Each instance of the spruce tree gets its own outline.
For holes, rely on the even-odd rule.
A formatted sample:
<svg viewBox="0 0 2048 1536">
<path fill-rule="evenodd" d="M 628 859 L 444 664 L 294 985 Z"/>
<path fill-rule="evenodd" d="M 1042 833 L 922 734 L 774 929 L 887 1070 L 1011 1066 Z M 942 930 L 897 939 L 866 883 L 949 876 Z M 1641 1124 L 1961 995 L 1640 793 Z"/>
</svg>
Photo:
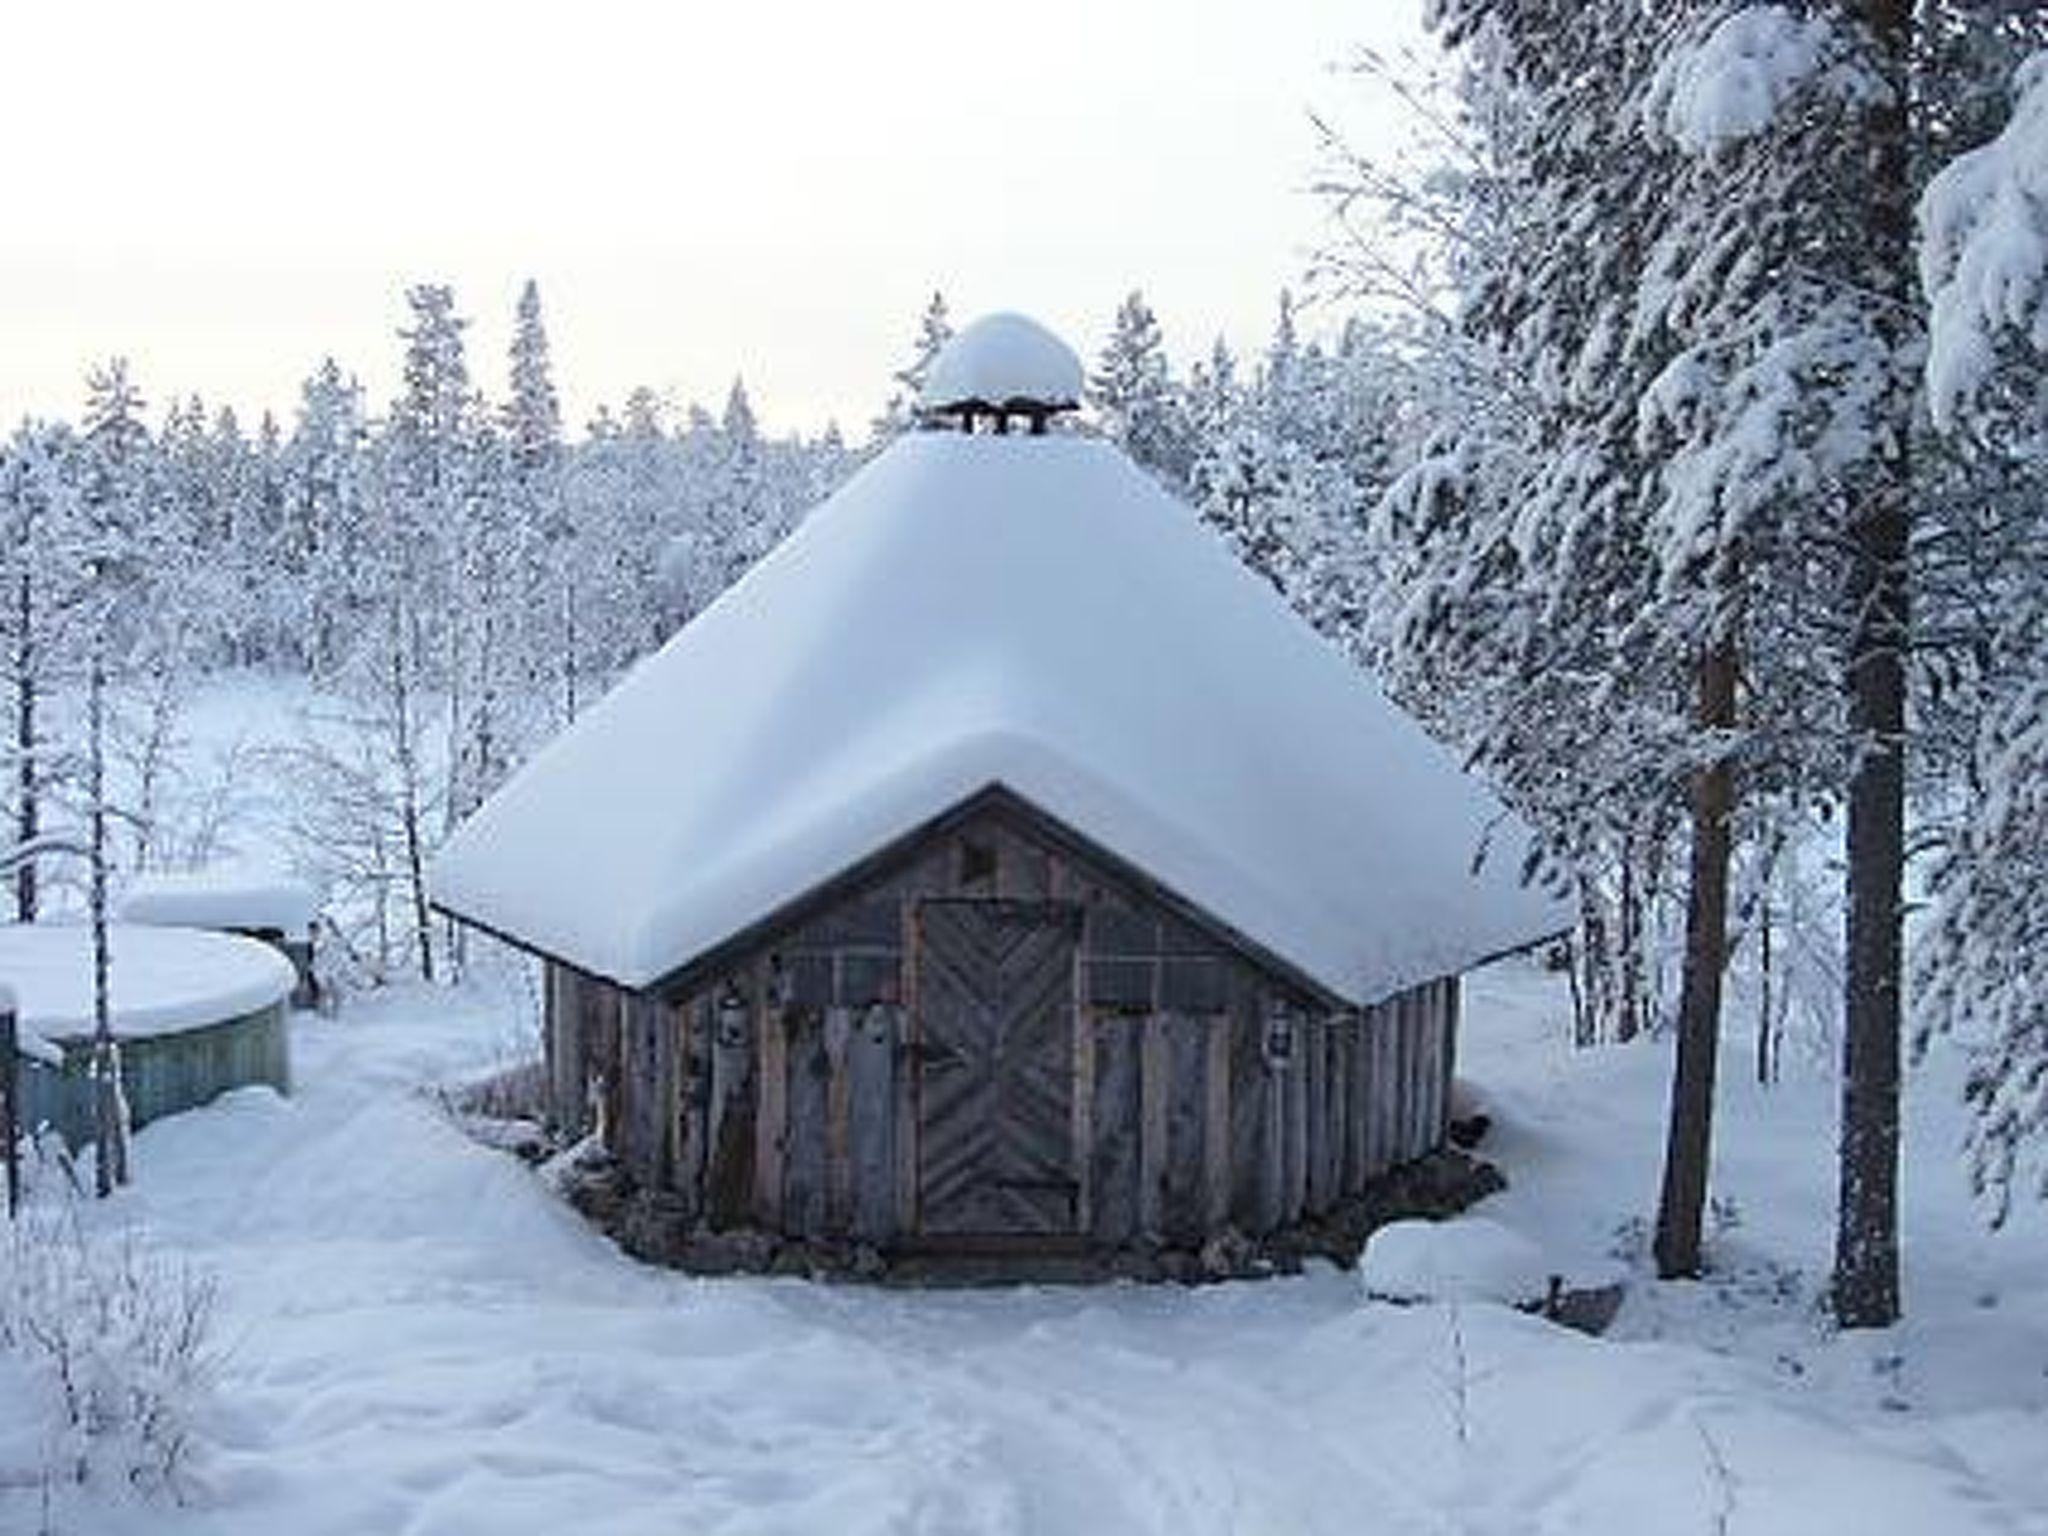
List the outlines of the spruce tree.
<svg viewBox="0 0 2048 1536">
<path fill-rule="evenodd" d="M 1172 379 L 1159 322 L 1140 291 L 1133 289 L 1119 306 L 1110 335 L 1087 382 L 1088 398 L 1103 433 L 1169 487 L 1184 493 L 1189 484 L 1194 450 L 1179 389 Z"/>
<path fill-rule="evenodd" d="M 920 317 L 917 334 L 912 344 L 910 361 L 891 375 L 895 386 L 883 409 L 870 425 L 870 452 L 875 451 L 914 426 L 919 402 L 932 359 L 954 334 L 944 293 L 935 290 Z"/>
</svg>

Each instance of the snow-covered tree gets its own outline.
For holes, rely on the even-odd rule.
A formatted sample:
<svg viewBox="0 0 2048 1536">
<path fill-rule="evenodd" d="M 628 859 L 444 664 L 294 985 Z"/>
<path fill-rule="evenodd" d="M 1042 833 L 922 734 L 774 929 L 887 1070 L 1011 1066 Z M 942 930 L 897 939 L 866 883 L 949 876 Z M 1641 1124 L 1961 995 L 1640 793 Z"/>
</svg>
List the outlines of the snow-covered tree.
<svg viewBox="0 0 2048 1536">
<path fill-rule="evenodd" d="M 1103 433 L 1169 487 L 1181 492 L 1188 485 L 1194 451 L 1180 390 L 1172 377 L 1158 320 L 1140 292 L 1133 289 L 1119 305 L 1110 334 L 1087 381 L 1088 398 Z"/>
<path fill-rule="evenodd" d="M 1976 471 L 1982 521 L 1968 578 L 1974 668 L 1963 682 L 1974 727 L 1966 791 L 1958 796 L 1932 880 L 1933 911 L 1917 966 L 1931 1024 L 1958 1032 L 1976 1053 L 1968 1091 L 1975 1117 L 1970 1146 L 1973 1180 L 1997 1223 L 2007 1217 L 2015 1179 L 2030 1165 L 2036 1192 L 2048 1198 L 2048 994 L 2037 958 L 2048 949 L 2048 602 L 2048 280 L 2048 51 L 2025 59 L 2014 77 L 2010 118 L 1995 138 L 1958 156 L 1935 176 L 1920 203 L 1920 273 L 1931 315 L 1926 384 L 1933 424 Z"/>
<path fill-rule="evenodd" d="M 891 375 L 895 386 L 882 411 L 870 425 L 870 451 L 880 448 L 915 424 L 918 404 L 932 359 L 953 335 L 947 304 L 942 292 L 935 291 L 922 313 L 908 364 Z"/>
<path fill-rule="evenodd" d="M 535 616 L 553 616 L 528 638 L 537 681 L 550 672 L 560 681 L 560 720 L 574 719 L 578 706 L 578 577 L 583 555 L 564 497 L 561 417 L 537 284 L 529 279 L 520 294 L 510 355 L 510 396 L 503 414 L 507 474 L 514 526 L 522 530 L 531 561 L 524 575 Z"/>
<path fill-rule="evenodd" d="M 88 618 L 85 795 L 89 837 L 89 914 L 92 933 L 94 1030 L 91 1063 L 94 1097 L 96 1193 L 104 1197 L 127 1178 L 126 1117 L 122 1102 L 119 1050 L 112 1029 L 110 1001 L 109 884 L 112 856 L 108 844 L 108 825 L 113 809 L 108 790 L 106 708 L 109 683 L 134 632 L 133 596 L 150 574 L 148 538 L 156 492 L 150 480 L 149 437 L 142 419 L 143 400 L 128 374 L 126 360 L 117 358 L 89 373 L 87 402 L 81 425 L 82 459 L 78 553 L 83 563 Z"/>
<path fill-rule="evenodd" d="M 75 547 L 80 525 L 75 475 L 82 455 L 67 428 L 25 423 L 0 454 L 0 633 L 5 636 L 9 726 L 4 754 L 10 798 L 8 845 L 32 851 L 46 832 L 46 813 L 53 783 L 61 777 L 60 745 L 47 714 L 60 687 L 72 676 L 78 615 L 87 589 L 85 566 Z M 16 921 L 32 922 L 40 913 L 39 864 L 34 856 L 23 856 L 11 871 Z"/>
</svg>

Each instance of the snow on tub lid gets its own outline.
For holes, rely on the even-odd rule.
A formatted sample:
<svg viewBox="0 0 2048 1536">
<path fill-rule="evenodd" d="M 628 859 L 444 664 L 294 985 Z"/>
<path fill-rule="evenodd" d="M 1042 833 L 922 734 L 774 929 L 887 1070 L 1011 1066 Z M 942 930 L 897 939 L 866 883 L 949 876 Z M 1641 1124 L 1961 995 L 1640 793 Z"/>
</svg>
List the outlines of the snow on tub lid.
<svg viewBox="0 0 2048 1536">
<path fill-rule="evenodd" d="M 109 927 L 109 983 L 115 1033 L 127 1037 L 169 1034 L 222 1022 L 276 1004 L 288 996 L 296 981 L 292 965 L 267 944 L 247 938 L 192 929 L 115 924 Z M 38 1055 L 28 1036 L 61 1039 L 88 1035 L 93 1027 L 93 963 L 91 929 L 83 925 L 0 925 L 0 983 L 16 995 L 25 1051 Z"/>
<path fill-rule="evenodd" d="M 313 890 L 304 882 L 271 867 L 253 864 L 216 866 L 188 872 L 156 872 L 136 877 L 117 911 L 122 921 L 156 926 L 177 925 L 206 928 L 273 929 L 287 935 L 304 935 L 310 928 L 318 904 Z"/>
</svg>

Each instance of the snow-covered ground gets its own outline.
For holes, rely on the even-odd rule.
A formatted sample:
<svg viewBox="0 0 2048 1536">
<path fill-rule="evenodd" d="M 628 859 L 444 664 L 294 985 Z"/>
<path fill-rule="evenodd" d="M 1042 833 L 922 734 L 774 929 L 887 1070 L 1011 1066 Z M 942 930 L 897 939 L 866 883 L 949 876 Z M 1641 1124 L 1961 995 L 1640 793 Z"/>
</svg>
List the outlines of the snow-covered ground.
<svg viewBox="0 0 2048 1536">
<path fill-rule="evenodd" d="M 300 1020 L 294 1099 L 251 1089 L 140 1134 L 137 1185 L 87 1219 L 135 1228 L 145 1243 L 216 1277 L 223 1358 L 198 1406 L 182 1506 L 106 1484 L 59 1495 L 49 1510 L 58 1531 L 255 1533 L 1002 1532 L 1825 1532 L 2048 1532 L 2048 1473 L 2038 1456 L 2048 1395 L 2048 1238 L 2040 1222 L 1990 1238 L 1962 1203 L 1952 1073 L 1940 1062 L 1915 1080 L 1907 1224 L 1911 1322 L 1883 1336 L 1831 1337 L 1811 1304 L 1827 1253 L 1831 1092 L 1820 1078 L 1755 1091 L 1730 1053 L 1717 1192 L 1731 1203 L 1712 1245 L 1722 1272 L 1703 1285 L 1638 1285 L 1610 1340 L 1594 1341 L 1490 1304 L 1403 1307 L 1362 1301 L 1357 1277 L 1325 1268 L 1294 1279 L 1221 1285 L 912 1293 L 788 1280 L 693 1280 L 626 1261 L 514 1160 L 466 1141 L 423 1086 L 472 1073 L 517 1049 L 524 997 L 484 990 L 359 997 L 340 1020 Z M 1518 962 L 1474 980 L 1463 1061 L 1498 1116 L 1490 1147 L 1515 1184 L 1486 1211 L 1542 1243 L 1556 1266 L 1588 1278 L 1615 1267 L 1654 1192 L 1666 1051 L 1660 1046 L 1575 1054 L 1562 1046 L 1556 983 Z M 0 1531 L 37 1529 L 41 1494 L 0 1480 Z M 15 1394 L 0 1399 L 0 1453 L 32 1440 Z"/>
</svg>

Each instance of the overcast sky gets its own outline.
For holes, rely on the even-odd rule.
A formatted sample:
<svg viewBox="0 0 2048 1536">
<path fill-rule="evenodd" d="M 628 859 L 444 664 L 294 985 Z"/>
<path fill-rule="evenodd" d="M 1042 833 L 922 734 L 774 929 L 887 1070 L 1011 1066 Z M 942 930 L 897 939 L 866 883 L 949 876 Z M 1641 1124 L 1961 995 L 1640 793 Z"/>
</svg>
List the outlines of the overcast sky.
<svg viewBox="0 0 2048 1536">
<path fill-rule="evenodd" d="M 301 381 L 327 352 L 361 376 L 379 407 L 392 389 L 407 282 L 448 280 L 473 321 L 470 367 L 484 389 L 502 391 L 507 323 L 521 280 L 539 279 L 571 426 L 640 383 L 715 405 L 738 372 L 772 426 L 814 429 L 833 416 L 856 438 L 885 395 L 931 289 L 944 289 L 958 320 L 995 307 L 1031 311 L 1088 351 L 1126 290 L 1142 285 L 1184 359 L 1218 333 L 1256 345 L 1320 229 L 1311 106 L 1380 132 L 1375 104 L 1333 68 L 1364 42 L 1387 48 L 1416 34 L 1416 0 L 1049 0 L 1027 6 L 882 0 L 457 5 L 418 0 L 301 5 L 289 0 L 12 6 L 0 114 L 7 208 L 0 216 L 0 418 L 76 413 L 88 362 L 128 354 L 155 413 L 174 391 L 288 416 Z"/>
</svg>

